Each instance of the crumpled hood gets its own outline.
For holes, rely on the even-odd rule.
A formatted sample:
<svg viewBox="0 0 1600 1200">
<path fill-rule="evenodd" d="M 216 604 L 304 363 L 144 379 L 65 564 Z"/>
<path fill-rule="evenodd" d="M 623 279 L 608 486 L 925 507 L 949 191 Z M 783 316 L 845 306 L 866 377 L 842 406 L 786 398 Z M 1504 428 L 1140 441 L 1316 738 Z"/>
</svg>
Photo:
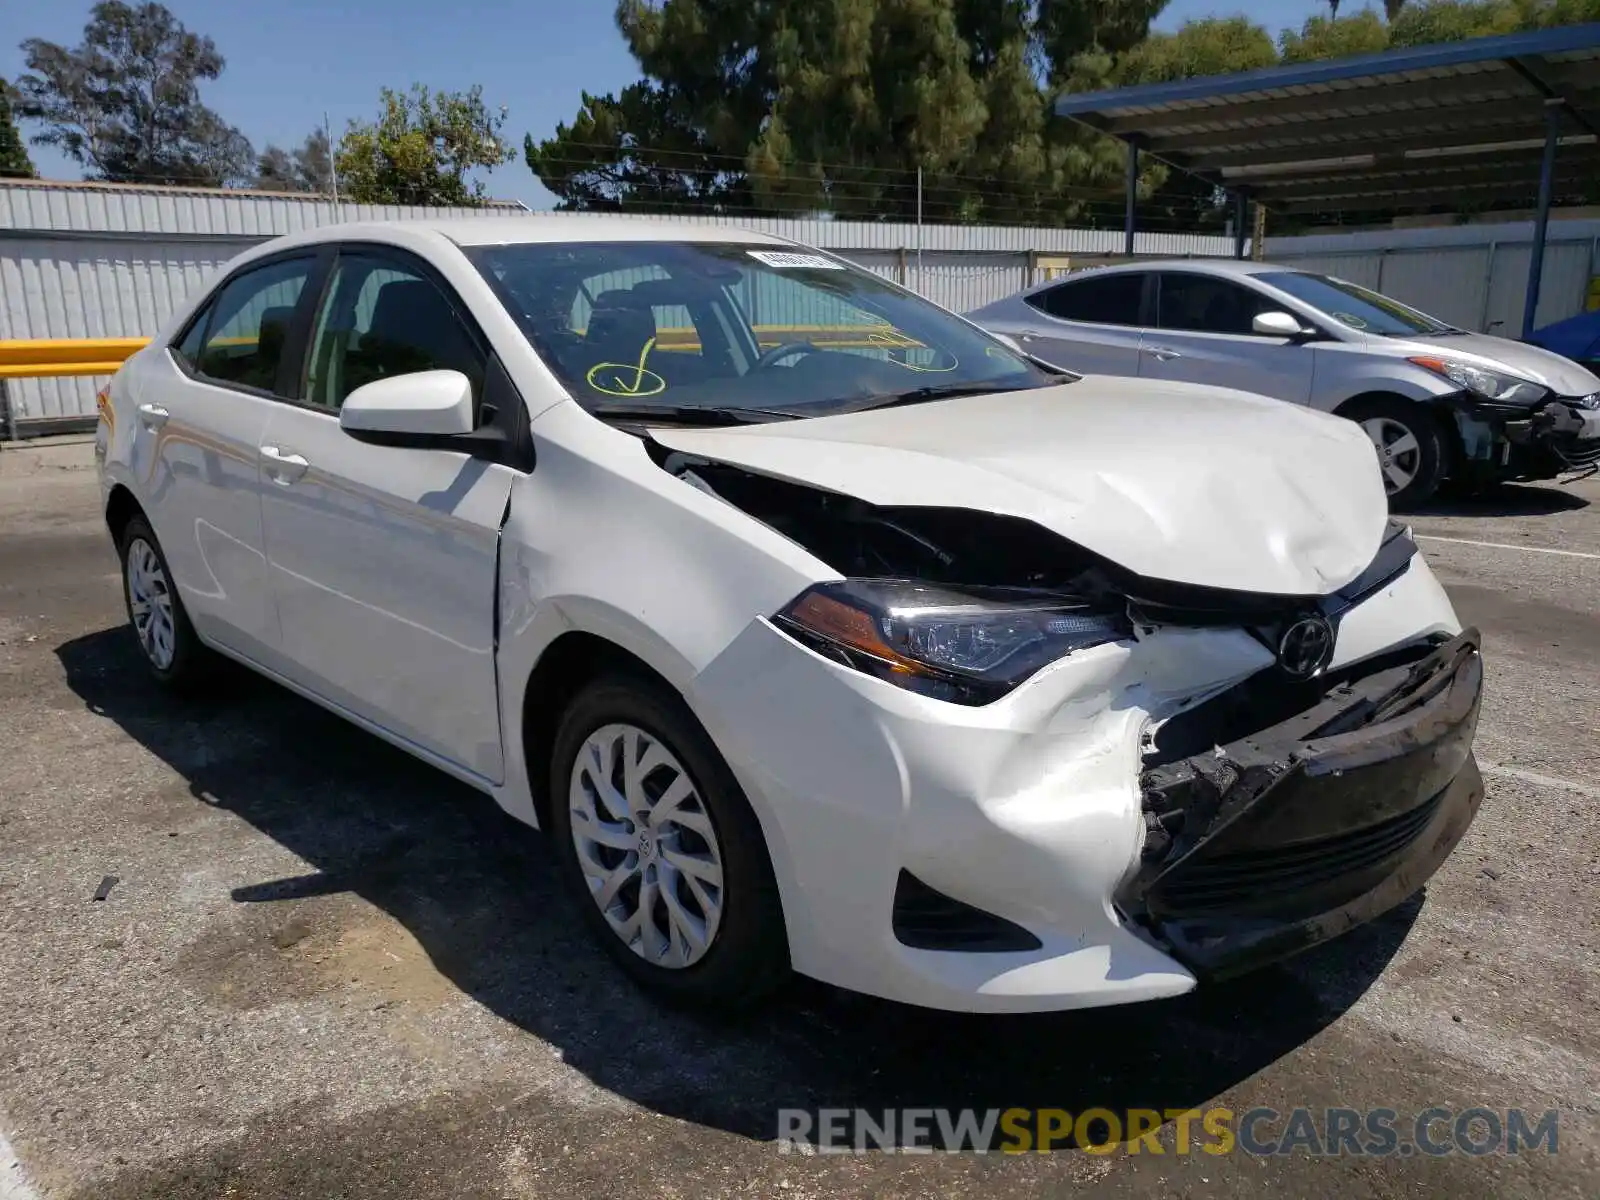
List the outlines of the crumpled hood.
<svg viewBox="0 0 1600 1200">
<path fill-rule="evenodd" d="M 1541 347 L 1483 334 L 1453 334 L 1439 336 L 1406 338 L 1407 353 L 1436 353 L 1444 357 L 1457 357 L 1490 370 L 1505 370 L 1538 383 L 1563 396 L 1585 396 L 1600 390 L 1600 378 L 1571 360 Z"/>
<path fill-rule="evenodd" d="M 1067 385 L 766 424 L 705 429 L 652 428 L 651 438 L 672 449 L 862 499 L 875 505 L 967 508 L 1026 518 L 1142 576 L 1182 583 L 1272 594 L 1327 594 L 1354 579 L 1376 555 L 1388 520 L 1387 503 L 1372 443 L 1353 422 L 1246 393 L 1179 383 L 1091 375 Z"/>
</svg>

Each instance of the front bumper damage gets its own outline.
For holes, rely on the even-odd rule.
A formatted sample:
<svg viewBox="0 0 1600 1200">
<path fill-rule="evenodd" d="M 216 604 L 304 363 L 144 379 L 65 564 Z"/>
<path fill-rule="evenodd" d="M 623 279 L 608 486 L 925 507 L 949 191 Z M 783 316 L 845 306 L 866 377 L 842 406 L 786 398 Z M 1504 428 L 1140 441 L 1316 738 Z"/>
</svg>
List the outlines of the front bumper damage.
<svg viewBox="0 0 1600 1200">
<path fill-rule="evenodd" d="M 1469 629 L 1416 660 L 1370 670 L 1329 687 L 1315 705 L 1251 736 L 1180 759 L 1149 764 L 1141 777 L 1146 837 L 1139 867 L 1118 891 L 1118 910 L 1199 977 L 1224 978 L 1302 950 L 1381 914 L 1418 890 L 1462 839 L 1482 800 L 1483 786 L 1470 749 L 1479 711 L 1483 677 L 1477 630 Z"/>
<path fill-rule="evenodd" d="M 1457 430 L 1464 467 L 1469 474 L 1500 480 L 1524 481 L 1585 477 L 1600 471 L 1600 410 L 1589 406 L 1595 402 L 1593 397 L 1554 397 L 1533 410 L 1511 409 L 1480 401 L 1463 393 L 1449 399 L 1457 415 Z"/>
</svg>

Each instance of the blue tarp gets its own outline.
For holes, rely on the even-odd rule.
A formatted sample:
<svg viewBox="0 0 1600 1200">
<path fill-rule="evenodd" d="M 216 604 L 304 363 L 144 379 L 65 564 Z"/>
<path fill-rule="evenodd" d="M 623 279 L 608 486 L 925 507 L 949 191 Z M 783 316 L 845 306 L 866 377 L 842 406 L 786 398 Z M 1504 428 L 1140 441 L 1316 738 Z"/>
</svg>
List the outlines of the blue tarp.
<svg viewBox="0 0 1600 1200">
<path fill-rule="evenodd" d="M 1600 310 L 1594 310 L 1552 324 L 1534 332 L 1528 339 L 1531 343 L 1578 362 L 1592 362 L 1600 359 Z"/>
</svg>

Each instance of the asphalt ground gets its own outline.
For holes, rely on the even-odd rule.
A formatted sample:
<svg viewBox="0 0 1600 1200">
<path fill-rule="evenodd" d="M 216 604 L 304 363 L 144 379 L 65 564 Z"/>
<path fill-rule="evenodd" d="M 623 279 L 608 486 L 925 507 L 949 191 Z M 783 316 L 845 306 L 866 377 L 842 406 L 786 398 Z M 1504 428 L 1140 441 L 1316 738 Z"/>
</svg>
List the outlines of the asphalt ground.
<svg viewBox="0 0 1600 1200">
<path fill-rule="evenodd" d="M 256 1197 L 961 1196 L 1129 1195 L 1571 1197 L 1600 1195 L 1600 539 L 1600 482 L 1515 489 L 1414 519 L 1422 546 L 1465 620 L 1483 629 L 1489 685 L 1477 743 L 1489 791 L 1474 828 L 1424 893 L 1380 920 L 1285 964 L 1175 1001 L 1084 1013 L 1007 1019 L 950 1016 L 865 1000 L 801 981 L 773 1008 L 734 1026 L 666 1012 L 631 989 L 586 938 L 553 881 L 549 849 L 474 793 L 269 684 L 242 677 L 212 706 L 178 705 L 142 679 L 84 445 L 0 450 L 0 1199 Z M 1255 1143 L 1280 1138 L 1292 1108 L 1394 1109 L 1405 1145 L 1409 1118 L 1430 1108 L 1558 1113 L 1557 1152 L 1342 1155 L 1178 1152 L 1176 1120 L 1137 1152 L 784 1154 L 776 1143 L 779 1108 L 1087 1109 L 1276 1110 Z"/>
</svg>

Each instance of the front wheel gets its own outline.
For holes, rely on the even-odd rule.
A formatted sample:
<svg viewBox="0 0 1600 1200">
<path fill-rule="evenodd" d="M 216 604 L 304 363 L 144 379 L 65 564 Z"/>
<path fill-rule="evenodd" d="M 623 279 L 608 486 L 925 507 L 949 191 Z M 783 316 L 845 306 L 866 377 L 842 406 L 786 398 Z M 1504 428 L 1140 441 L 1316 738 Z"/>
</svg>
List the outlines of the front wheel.
<svg viewBox="0 0 1600 1200">
<path fill-rule="evenodd" d="M 1341 414 L 1361 424 L 1376 450 L 1391 508 L 1401 510 L 1425 503 L 1437 493 L 1446 473 L 1448 455 L 1444 432 L 1434 414 L 1421 404 L 1396 398 L 1378 397 L 1356 402 L 1341 410 Z"/>
<path fill-rule="evenodd" d="M 564 878 L 592 931 L 622 968 L 638 982 L 666 999 L 700 1008 L 730 1011 L 750 1006 L 782 984 L 789 974 L 787 943 L 778 895 L 759 822 L 709 737 L 676 695 L 643 678 L 612 676 L 592 682 L 575 697 L 560 721 L 551 761 L 551 829 Z"/>
</svg>

